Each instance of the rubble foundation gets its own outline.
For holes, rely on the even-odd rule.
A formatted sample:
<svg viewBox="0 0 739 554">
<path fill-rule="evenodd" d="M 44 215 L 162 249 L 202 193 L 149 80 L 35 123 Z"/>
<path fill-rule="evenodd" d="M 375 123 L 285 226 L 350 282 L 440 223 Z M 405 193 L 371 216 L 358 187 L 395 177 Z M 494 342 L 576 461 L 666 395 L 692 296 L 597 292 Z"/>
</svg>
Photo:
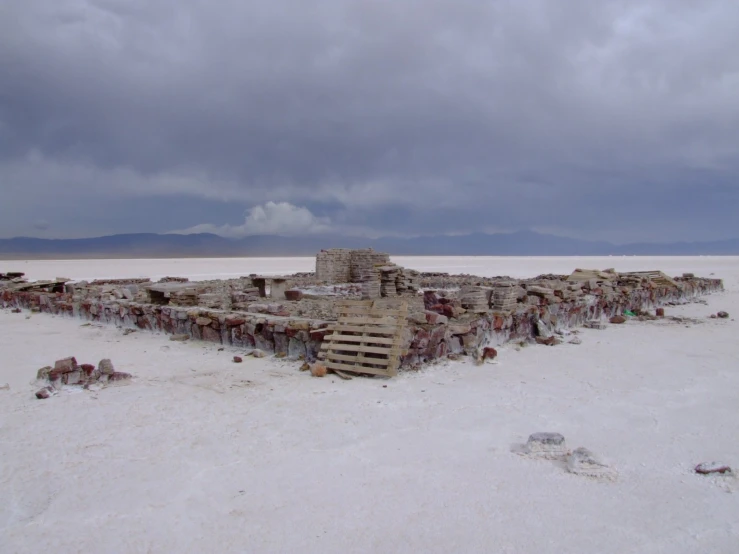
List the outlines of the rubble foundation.
<svg viewBox="0 0 739 554">
<path fill-rule="evenodd" d="M 576 270 L 570 275 L 542 275 L 532 279 L 490 278 L 440 273 L 421 273 L 391 264 L 389 255 L 367 250 L 331 250 L 318 253 L 316 273 L 266 277 L 257 275 L 221 281 L 190 282 L 185 278 L 168 277 L 155 283 L 145 279 L 74 282 L 62 278 L 52 281 L 25 282 L 19 273 L 0 275 L 0 306 L 7 308 L 23 308 L 38 312 L 75 317 L 126 328 L 156 331 L 241 348 L 253 348 L 291 359 L 315 360 L 330 324 L 337 319 L 337 303 L 344 299 L 373 298 L 390 306 L 395 302 L 406 301 L 410 316 L 403 337 L 401 368 L 408 368 L 453 355 L 473 355 L 477 360 L 484 349 L 512 341 L 554 344 L 550 337 L 581 326 L 602 327 L 613 317 L 626 313 L 643 314 L 672 303 L 684 303 L 723 289 L 723 281 L 686 274 L 673 279 L 659 272 L 618 273 L 613 270 Z"/>
</svg>

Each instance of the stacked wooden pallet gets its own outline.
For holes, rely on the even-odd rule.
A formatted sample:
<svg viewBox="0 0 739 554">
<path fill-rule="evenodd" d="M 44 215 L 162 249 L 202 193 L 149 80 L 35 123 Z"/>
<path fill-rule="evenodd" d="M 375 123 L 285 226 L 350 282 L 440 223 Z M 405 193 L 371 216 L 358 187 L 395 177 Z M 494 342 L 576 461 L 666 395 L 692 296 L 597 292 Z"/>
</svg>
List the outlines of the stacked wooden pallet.
<svg viewBox="0 0 739 554">
<path fill-rule="evenodd" d="M 324 361 L 327 368 L 340 375 L 344 372 L 389 376 L 396 376 L 399 365 L 401 350 L 402 333 L 407 321 L 407 304 L 403 301 L 398 303 L 393 307 L 386 307 L 386 302 L 362 301 L 346 301 L 338 305 L 339 318 L 337 323 L 330 327 L 332 334 L 325 337 L 319 356 Z"/>
</svg>

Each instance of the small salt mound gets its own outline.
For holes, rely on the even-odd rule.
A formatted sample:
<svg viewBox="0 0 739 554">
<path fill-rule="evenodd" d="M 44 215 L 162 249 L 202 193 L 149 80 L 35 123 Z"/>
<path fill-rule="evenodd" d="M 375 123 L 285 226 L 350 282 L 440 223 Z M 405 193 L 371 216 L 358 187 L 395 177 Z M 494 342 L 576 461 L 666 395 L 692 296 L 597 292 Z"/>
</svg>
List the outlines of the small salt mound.
<svg viewBox="0 0 739 554">
<path fill-rule="evenodd" d="M 569 456 L 567 460 L 567 471 L 574 474 L 601 479 L 614 480 L 617 476 L 617 472 L 605 463 L 593 453 L 585 448 L 581 447 L 574 450 Z"/>
</svg>

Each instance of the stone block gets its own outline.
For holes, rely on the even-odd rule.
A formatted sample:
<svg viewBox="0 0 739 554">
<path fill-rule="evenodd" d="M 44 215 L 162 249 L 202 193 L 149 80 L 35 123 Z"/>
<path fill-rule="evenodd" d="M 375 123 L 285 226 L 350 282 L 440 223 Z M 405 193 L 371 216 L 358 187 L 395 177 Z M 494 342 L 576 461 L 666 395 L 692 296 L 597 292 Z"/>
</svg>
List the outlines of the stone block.
<svg viewBox="0 0 739 554">
<path fill-rule="evenodd" d="M 128 381 L 132 379 L 132 375 L 128 373 L 122 372 L 114 372 L 108 375 L 108 382 L 117 382 Z"/>
<path fill-rule="evenodd" d="M 77 370 L 67 373 L 62 376 L 62 380 L 63 384 L 70 385 L 75 385 L 79 384 L 82 380 L 82 371 Z"/>
<path fill-rule="evenodd" d="M 298 301 L 302 299 L 303 297 L 303 292 L 299 290 L 287 290 L 284 294 L 285 298 L 289 301 Z"/>
<path fill-rule="evenodd" d="M 101 374 L 105 375 L 109 375 L 115 372 L 115 370 L 111 360 L 109 359 L 104 359 L 99 362 L 98 366 L 98 370 Z"/>
<path fill-rule="evenodd" d="M 220 331 L 209 326 L 205 326 L 207 327 L 202 327 L 201 334 L 202 332 L 202 340 L 206 341 L 220 344 L 222 343 L 222 339 Z"/>
<path fill-rule="evenodd" d="M 428 310 L 425 314 L 427 323 L 434 325 L 440 325 L 448 323 L 448 317 Z"/>
<path fill-rule="evenodd" d="M 60 373 L 65 373 L 73 371 L 77 368 L 77 362 L 74 356 L 55 361 L 54 370 Z"/>
<path fill-rule="evenodd" d="M 50 366 L 46 366 L 44 367 L 39 369 L 37 373 L 37 379 L 40 380 L 48 380 L 49 378 L 50 372 L 52 371 L 52 367 Z"/>
</svg>

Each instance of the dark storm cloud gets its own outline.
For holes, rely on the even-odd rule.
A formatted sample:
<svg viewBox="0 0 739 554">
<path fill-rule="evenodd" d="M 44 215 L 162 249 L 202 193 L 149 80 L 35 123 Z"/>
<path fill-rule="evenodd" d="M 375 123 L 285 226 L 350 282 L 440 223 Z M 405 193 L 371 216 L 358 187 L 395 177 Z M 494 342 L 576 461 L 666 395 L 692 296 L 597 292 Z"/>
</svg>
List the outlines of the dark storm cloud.
<svg viewBox="0 0 739 554">
<path fill-rule="evenodd" d="M 202 229 L 234 234 L 276 229 L 283 220 L 303 221 L 306 230 L 332 228 L 372 234 L 415 234 L 534 228 L 566 234 L 621 240 L 727 236 L 739 234 L 726 206 L 739 205 L 739 6 L 733 0 L 561 1 L 325 1 L 69 0 L 5 0 L 0 8 L 0 178 L 6 200 L 0 208 L 0 235 L 26 234 L 35 220 L 52 220 L 54 233 L 65 233 L 56 203 L 44 198 L 63 191 L 71 220 L 66 232 L 84 234 L 85 212 L 117 199 L 131 228 L 108 227 L 99 215 L 87 232 L 180 229 L 212 222 Z M 166 209 L 170 198 L 204 199 L 202 213 L 186 222 Z M 137 215 L 136 201 L 160 207 L 158 219 Z M 233 216 L 235 203 L 245 215 Z"/>
</svg>

